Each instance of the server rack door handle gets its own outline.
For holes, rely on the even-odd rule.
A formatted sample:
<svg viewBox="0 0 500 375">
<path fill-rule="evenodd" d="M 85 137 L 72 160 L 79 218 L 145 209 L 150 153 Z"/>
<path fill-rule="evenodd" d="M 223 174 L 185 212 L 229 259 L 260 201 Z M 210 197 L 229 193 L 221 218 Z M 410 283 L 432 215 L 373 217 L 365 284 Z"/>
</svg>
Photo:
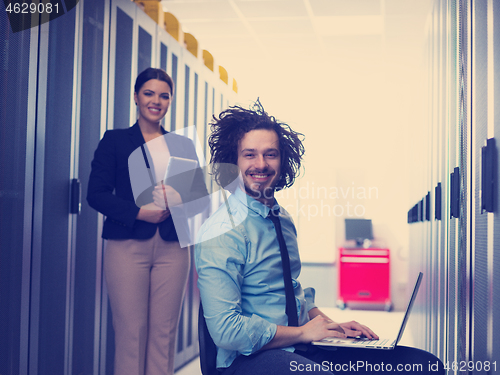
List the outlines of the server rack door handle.
<svg viewBox="0 0 500 375">
<path fill-rule="evenodd" d="M 495 198 L 496 194 L 496 188 L 498 175 L 497 168 L 497 156 L 496 143 L 494 138 L 492 138 L 487 140 L 486 145 L 481 151 L 482 156 L 481 165 L 481 212 L 487 211 L 488 212 L 495 212 L 496 206 Z"/>
<path fill-rule="evenodd" d="M 80 179 L 72 179 L 70 185 L 70 214 L 80 214 L 81 210 L 81 184 L 79 180 Z"/>
<path fill-rule="evenodd" d="M 435 188 L 435 218 L 436 220 L 440 220 L 442 219 L 441 210 L 441 205 L 442 193 L 441 182 L 439 182 Z"/>
<path fill-rule="evenodd" d="M 460 204 L 459 206 L 460 198 L 460 172 L 459 167 L 455 167 L 453 172 L 450 176 L 450 218 L 459 218 L 460 215 L 459 210 Z"/>
<path fill-rule="evenodd" d="M 430 193 L 429 191 L 425 197 L 425 219 L 426 221 L 430 221 L 430 202 L 431 198 Z"/>
</svg>

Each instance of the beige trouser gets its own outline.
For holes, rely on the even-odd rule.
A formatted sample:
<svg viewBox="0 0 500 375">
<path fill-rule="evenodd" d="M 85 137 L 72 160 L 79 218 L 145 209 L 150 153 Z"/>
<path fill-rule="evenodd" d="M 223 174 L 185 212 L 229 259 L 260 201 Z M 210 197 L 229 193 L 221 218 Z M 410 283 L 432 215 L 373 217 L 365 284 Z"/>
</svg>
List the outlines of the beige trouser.
<svg viewBox="0 0 500 375">
<path fill-rule="evenodd" d="M 182 302 L 190 265 L 190 252 L 180 247 L 178 242 L 167 242 L 161 239 L 158 230 L 152 239 L 142 240 L 107 240 L 104 256 L 104 271 L 110 300 L 115 336 L 115 375 L 172 375 L 173 371 L 176 336 Z"/>
</svg>

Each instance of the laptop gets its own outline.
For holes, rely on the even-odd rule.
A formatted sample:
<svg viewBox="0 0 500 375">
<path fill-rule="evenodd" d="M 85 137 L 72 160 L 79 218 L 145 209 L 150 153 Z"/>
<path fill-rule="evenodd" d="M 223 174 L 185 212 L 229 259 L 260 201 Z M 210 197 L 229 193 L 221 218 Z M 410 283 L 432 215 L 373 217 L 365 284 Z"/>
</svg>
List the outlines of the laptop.
<svg viewBox="0 0 500 375">
<path fill-rule="evenodd" d="M 392 350 L 397 344 L 401 339 L 406 325 L 410 315 L 411 310 L 417 295 L 423 275 L 421 271 L 418 276 L 405 313 L 399 332 L 396 339 L 383 339 L 373 340 L 365 338 L 340 338 L 332 337 L 317 341 L 313 341 L 311 344 L 320 346 L 339 347 L 362 348 Z"/>
</svg>

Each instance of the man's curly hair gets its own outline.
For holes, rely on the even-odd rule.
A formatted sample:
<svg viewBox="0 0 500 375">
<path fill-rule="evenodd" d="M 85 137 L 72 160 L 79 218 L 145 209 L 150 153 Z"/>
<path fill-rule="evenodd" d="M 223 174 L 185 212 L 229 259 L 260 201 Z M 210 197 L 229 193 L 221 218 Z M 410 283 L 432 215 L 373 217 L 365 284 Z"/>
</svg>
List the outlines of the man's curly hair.
<svg viewBox="0 0 500 375">
<path fill-rule="evenodd" d="M 218 118 L 214 115 L 210 124 L 212 132 L 208 141 L 211 153 L 212 173 L 220 186 L 225 187 L 235 180 L 237 174 L 228 172 L 224 165 L 231 164 L 237 165 L 239 141 L 250 131 L 260 129 L 273 130 L 278 134 L 281 163 L 281 176 L 274 190 L 280 190 L 286 187 L 291 187 L 300 173 L 301 160 L 304 154 L 304 147 L 302 143 L 304 135 L 292 130 L 289 125 L 280 122 L 274 117 L 267 114 L 258 99 L 248 110 L 238 106 L 233 106 L 219 114 Z"/>
</svg>

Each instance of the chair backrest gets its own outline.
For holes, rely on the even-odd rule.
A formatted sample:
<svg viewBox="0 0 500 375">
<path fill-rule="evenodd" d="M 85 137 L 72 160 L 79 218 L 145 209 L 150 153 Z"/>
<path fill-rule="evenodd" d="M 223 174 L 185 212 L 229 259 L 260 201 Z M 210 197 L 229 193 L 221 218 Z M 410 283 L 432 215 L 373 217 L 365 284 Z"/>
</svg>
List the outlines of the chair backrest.
<svg viewBox="0 0 500 375">
<path fill-rule="evenodd" d="M 198 319 L 198 333 L 200 352 L 200 361 L 201 371 L 203 375 L 218 375 L 219 373 L 217 369 L 216 364 L 217 349 L 215 344 L 208 330 L 204 316 L 203 309 L 202 305 L 200 300 L 199 314 Z"/>
</svg>

